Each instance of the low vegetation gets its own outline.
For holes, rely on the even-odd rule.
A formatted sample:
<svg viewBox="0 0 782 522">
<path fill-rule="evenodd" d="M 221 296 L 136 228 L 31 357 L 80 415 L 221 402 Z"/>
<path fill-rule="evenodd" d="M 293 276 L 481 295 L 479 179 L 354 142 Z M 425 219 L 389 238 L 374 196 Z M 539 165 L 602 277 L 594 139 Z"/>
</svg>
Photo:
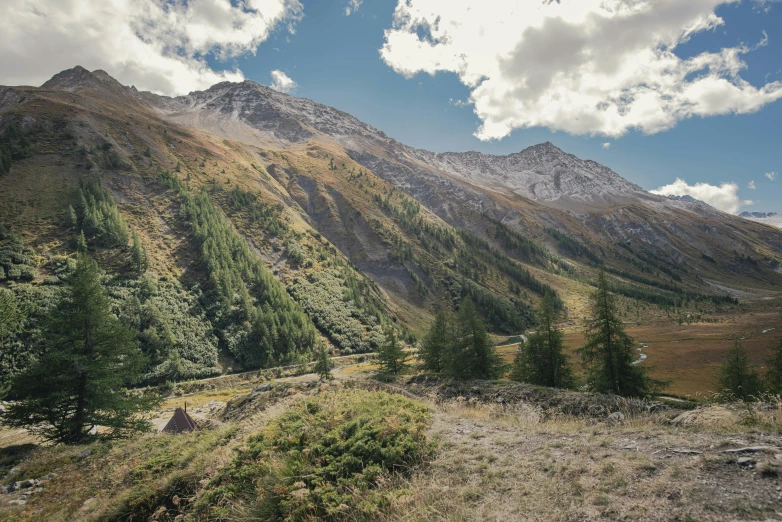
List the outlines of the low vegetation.
<svg viewBox="0 0 782 522">
<path fill-rule="evenodd" d="M 272 421 L 259 433 L 249 438 L 234 460 L 210 483 L 208 492 L 199 499 L 196 510 L 210 518 L 225 519 L 239 509 L 251 518 L 262 520 L 323 520 L 368 519 L 386 507 L 392 497 L 389 485 L 394 484 L 395 476 L 409 473 L 412 467 L 425 461 L 433 449 L 425 436 L 430 416 L 427 406 L 398 395 L 357 390 L 332 393 L 308 399 L 293 405 L 276 420 Z"/>
</svg>

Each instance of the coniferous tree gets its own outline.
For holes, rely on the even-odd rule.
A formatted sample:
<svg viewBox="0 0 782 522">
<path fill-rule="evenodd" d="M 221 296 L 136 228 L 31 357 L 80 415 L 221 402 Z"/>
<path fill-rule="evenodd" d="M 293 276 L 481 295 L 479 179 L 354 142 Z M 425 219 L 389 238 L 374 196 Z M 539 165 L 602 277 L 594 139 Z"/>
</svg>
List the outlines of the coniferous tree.
<svg viewBox="0 0 782 522">
<path fill-rule="evenodd" d="M 9 344 L 15 336 L 22 332 L 26 319 L 26 315 L 13 293 L 7 290 L 0 288 L 0 399 L 8 392 L 11 383 L 6 378 L 8 375 L 8 371 L 13 364 L 11 360 L 6 360 L 6 354 L 10 354 L 11 350 Z"/>
<path fill-rule="evenodd" d="M 109 298 L 101 283 L 98 265 L 86 255 L 81 255 L 71 279 L 71 286 L 45 322 L 42 354 L 37 361 L 12 379 L 12 388 L 21 399 L 8 407 L 2 418 L 10 426 L 43 426 L 40 434 L 47 440 L 70 444 L 86 442 L 94 428 L 101 426 L 100 436 L 106 438 L 124 437 L 135 431 L 148 430 L 150 426 L 142 414 L 157 401 L 152 397 L 138 397 L 127 394 L 124 389 L 138 381 L 142 374 L 145 361 L 139 349 L 134 332 L 122 324 L 111 312 Z"/>
<path fill-rule="evenodd" d="M 72 205 L 69 205 L 66 218 L 66 223 L 69 229 L 75 229 L 78 225 L 78 218 L 75 210 Z"/>
<path fill-rule="evenodd" d="M 422 368 L 427 371 L 438 373 L 442 372 L 445 368 L 446 356 L 452 350 L 452 346 L 454 342 L 453 335 L 454 322 L 451 314 L 444 309 L 439 309 L 436 314 L 433 322 L 423 341 L 419 352 L 419 356 L 422 362 Z"/>
<path fill-rule="evenodd" d="M 780 339 L 777 345 L 772 348 L 772 352 L 770 356 L 767 360 L 767 371 L 765 376 L 766 384 L 768 391 L 778 395 L 782 394 L 782 339 Z"/>
<path fill-rule="evenodd" d="M 81 253 L 85 253 L 88 251 L 88 247 L 85 235 L 82 229 L 77 237 L 76 244 L 76 248 L 77 252 Z"/>
<path fill-rule="evenodd" d="M 515 380 L 543 386 L 562 388 L 569 388 L 573 386 L 574 381 L 568 358 L 564 352 L 563 337 L 562 333 L 555 325 L 556 316 L 550 296 L 546 295 L 542 301 L 538 314 L 538 325 L 536 331 L 530 335 L 519 351 L 514 361 L 511 377 Z"/>
<path fill-rule="evenodd" d="M 379 365 L 378 375 L 383 378 L 389 378 L 404 372 L 407 367 L 407 355 L 398 341 L 396 334 L 393 328 L 389 326 L 385 332 L 385 341 L 381 347 L 377 354 Z"/>
<path fill-rule="evenodd" d="M 717 381 L 718 391 L 725 400 L 731 400 L 740 399 L 744 401 L 748 401 L 758 397 L 763 393 L 763 384 L 757 371 L 740 342 L 736 340 L 728 352 L 720 370 Z"/>
<path fill-rule="evenodd" d="M 135 269 L 140 273 L 145 272 L 148 266 L 148 260 L 146 250 L 141 242 L 137 232 L 134 230 L 132 234 L 132 262 Z"/>
<path fill-rule="evenodd" d="M 322 380 L 331 379 L 332 363 L 327 349 L 325 345 L 321 343 L 317 350 L 317 356 L 314 368 L 314 372 L 318 374 Z"/>
<path fill-rule="evenodd" d="M 590 299 L 590 315 L 586 323 L 586 344 L 578 350 L 585 364 L 588 384 L 592 390 L 603 393 L 611 393 L 624 396 L 644 397 L 667 384 L 651 378 L 647 375 L 648 369 L 633 364 L 635 353 L 635 340 L 625 332 L 619 317 L 614 295 L 609 292 L 607 279 L 601 268 L 598 277 L 598 285 Z"/>
<path fill-rule="evenodd" d="M 456 378 L 465 379 L 469 378 L 490 379 L 501 376 L 503 365 L 502 360 L 497 356 L 488 335 L 484 322 L 476 310 L 471 299 L 463 301 L 456 317 L 456 338 L 445 358 L 445 369 L 448 374 Z"/>
</svg>

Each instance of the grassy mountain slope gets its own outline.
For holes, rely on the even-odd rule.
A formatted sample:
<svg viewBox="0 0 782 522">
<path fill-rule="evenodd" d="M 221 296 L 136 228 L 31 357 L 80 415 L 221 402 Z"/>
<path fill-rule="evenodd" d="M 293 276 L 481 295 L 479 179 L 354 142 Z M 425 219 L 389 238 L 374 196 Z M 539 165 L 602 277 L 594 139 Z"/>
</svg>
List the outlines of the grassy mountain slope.
<svg viewBox="0 0 782 522">
<path fill-rule="evenodd" d="M 251 83 L 225 84 L 179 99 L 163 98 L 122 86 L 103 71 L 90 72 L 78 67 L 58 74 L 42 87 L 0 88 L 0 141 L 11 164 L 0 180 L 0 215 L 9 235 L 28 249 L 30 272 L 8 265 L 4 278 L 15 291 L 56 292 L 87 221 L 80 189 L 89 181 L 107 194 L 101 216 L 137 233 L 149 259 L 145 275 L 132 265 L 127 239 L 106 243 L 99 226 L 86 227 L 88 246 L 118 288 L 117 313 L 129 315 L 148 336 L 141 340 L 155 356 L 157 378 L 176 376 L 185 360 L 184 376 L 201 376 L 224 370 L 282 364 L 307 358 L 316 336 L 345 354 L 373 351 L 381 340 L 383 325 L 393 325 L 407 336 L 422 333 L 435 306 L 455 306 L 470 297 L 495 334 L 515 334 L 532 325 L 531 306 L 549 293 L 572 321 L 578 319 L 598 268 L 605 268 L 629 315 L 646 306 L 667 310 L 711 309 L 732 304 L 725 291 L 737 288 L 773 290 L 782 280 L 778 271 L 782 239 L 769 228 L 678 202 L 667 204 L 643 195 L 637 201 L 605 206 L 605 197 L 588 212 L 563 209 L 562 202 L 532 201 L 498 182 L 491 186 L 476 184 L 497 159 L 455 155 L 447 160 L 405 147 L 340 111 L 276 93 Z M 623 190 L 638 191 L 605 168 L 578 160 L 547 144 L 523 152 L 513 161 L 531 169 L 548 169 L 564 180 L 568 172 L 595 172 Z M 174 339 L 178 329 L 193 318 L 206 318 L 211 336 L 205 346 Z M 473 179 L 462 170 L 474 167 L 480 176 Z M 462 171 L 444 172 L 458 163 Z"/>
</svg>

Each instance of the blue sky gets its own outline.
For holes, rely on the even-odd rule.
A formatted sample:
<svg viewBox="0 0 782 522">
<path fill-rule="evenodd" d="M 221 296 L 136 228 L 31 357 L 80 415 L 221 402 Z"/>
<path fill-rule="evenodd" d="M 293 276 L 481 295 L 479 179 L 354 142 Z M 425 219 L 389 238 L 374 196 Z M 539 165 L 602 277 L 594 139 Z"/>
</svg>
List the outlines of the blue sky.
<svg viewBox="0 0 782 522">
<path fill-rule="evenodd" d="M 470 106 L 455 107 L 448 100 L 466 100 L 470 92 L 453 73 L 418 74 L 409 80 L 393 71 L 378 55 L 384 41 L 384 30 L 391 26 L 395 0 L 367 0 L 357 12 L 345 17 L 345 1 L 320 1 L 304 1 L 304 17 L 296 26 L 295 35 L 280 31 L 258 48 L 257 55 L 239 58 L 236 62 L 248 78 L 269 85 L 269 70 L 281 69 L 299 85 L 295 94 L 344 110 L 406 144 L 439 152 L 475 150 L 495 154 L 508 154 L 547 140 L 575 155 L 603 163 L 646 189 L 654 189 L 680 178 L 691 184 L 737 182 L 741 199 L 755 201 L 747 210 L 782 212 L 782 179 L 770 180 L 765 177 L 766 172 L 782 172 L 782 101 L 770 103 L 754 114 L 696 117 L 679 122 L 673 129 L 649 135 L 634 130 L 615 140 L 602 137 L 575 136 L 542 128 L 518 129 L 501 140 L 482 141 L 472 135 L 481 123 Z M 725 21 L 725 26 L 699 34 L 675 51 L 682 58 L 715 48 L 761 41 L 764 29 L 768 33 L 769 44 L 743 56 L 748 68 L 741 75 L 755 86 L 782 78 L 782 4 L 764 13 L 748 2 L 720 7 L 717 12 Z M 746 188 L 751 180 L 757 190 Z M 606 150 L 601 146 L 609 141 L 612 145 Z"/>
<path fill-rule="evenodd" d="M 105 70 L 126 85 L 171 95 L 204 89 L 220 81 L 249 79 L 271 86 L 273 71 L 281 71 L 298 85 L 293 93 L 346 111 L 406 144 L 435 151 L 468 151 L 508 154 L 547 140 L 580 157 L 597 161 L 650 191 L 677 182 L 676 187 L 726 210 L 782 211 L 782 0 L 375 0 L 117 0 L 104 4 L 88 0 L 4 0 L 0 5 L 0 85 L 39 85 L 57 72 L 78 65 Z M 359 8 L 346 16 L 349 3 Z"/>
</svg>

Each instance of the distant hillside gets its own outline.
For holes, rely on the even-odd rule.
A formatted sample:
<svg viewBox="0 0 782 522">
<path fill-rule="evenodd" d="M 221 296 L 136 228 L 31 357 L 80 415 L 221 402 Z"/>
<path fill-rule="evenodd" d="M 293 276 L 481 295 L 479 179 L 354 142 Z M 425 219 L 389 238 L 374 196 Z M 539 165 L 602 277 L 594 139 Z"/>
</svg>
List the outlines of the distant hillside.
<svg viewBox="0 0 782 522">
<path fill-rule="evenodd" d="M 721 288 L 773 289 L 781 285 L 782 232 L 687 200 L 675 201 L 646 192 L 604 166 L 570 155 L 547 142 L 501 158 L 472 152 L 439 154 L 408 147 L 341 111 L 250 83 L 222 83 L 184 97 L 166 98 L 123 86 L 106 73 L 76 68 L 59 73 L 41 87 L 0 87 L 0 139 L 3 173 L 0 177 L 0 220 L 3 225 L 0 283 L 34 305 L 33 324 L 60 291 L 83 232 L 87 248 L 105 270 L 117 313 L 137 323 L 144 348 L 155 357 L 149 381 L 186 377 L 296 362 L 310 357 L 313 346 L 323 341 L 340 354 L 373 352 L 388 327 L 410 342 L 426 328 L 437 306 L 457 307 L 470 298 L 495 334 L 518 334 L 535 323 L 531 308 L 549 293 L 566 320 L 578 320 L 598 269 L 606 270 L 627 314 L 650 310 L 713 309 L 735 303 Z M 134 264 L 130 248 L 134 232 L 148 255 L 146 266 Z M 3 368 L 20 368 L 33 353 L 3 354 Z"/>
</svg>

